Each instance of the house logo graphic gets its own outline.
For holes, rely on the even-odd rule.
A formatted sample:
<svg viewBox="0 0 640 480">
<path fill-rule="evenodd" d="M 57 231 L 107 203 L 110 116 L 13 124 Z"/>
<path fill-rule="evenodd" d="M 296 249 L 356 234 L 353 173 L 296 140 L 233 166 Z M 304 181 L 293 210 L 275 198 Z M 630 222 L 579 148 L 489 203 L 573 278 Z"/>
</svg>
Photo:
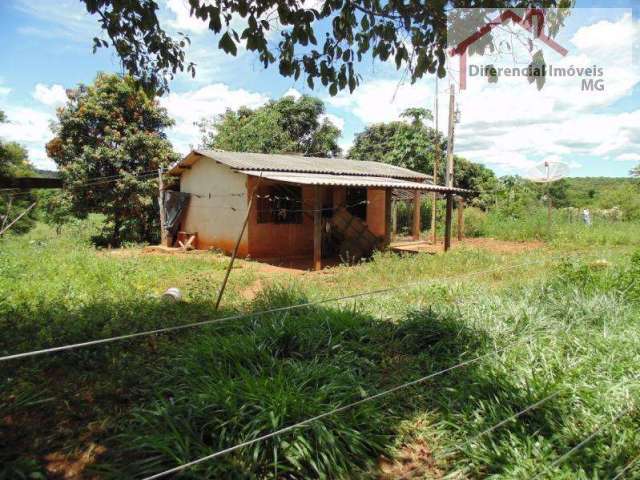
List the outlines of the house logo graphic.
<svg viewBox="0 0 640 480">
<path fill-rule="evenodd" d="M 563 56 L 567 56 L 568 50 L 560 45 L 555 41 L 544 33 L 545 12 L 542 9 L 528 8 L 521 14 L 511 9 L 506 9 L 494 19 L 489 21 L 475 30 L 475 32 L 467 37 L 448 51 L 452 57 L 458 55 L 460 58 L 459 67 L 459 90 L 466 90 L 468 54 L 469 47 L 494 29 L 501 26 L 508 21 L 512 21 L 516 25 L 520 26 L 532 34 L 534 40 L 538 40 Z"/>
</svg>

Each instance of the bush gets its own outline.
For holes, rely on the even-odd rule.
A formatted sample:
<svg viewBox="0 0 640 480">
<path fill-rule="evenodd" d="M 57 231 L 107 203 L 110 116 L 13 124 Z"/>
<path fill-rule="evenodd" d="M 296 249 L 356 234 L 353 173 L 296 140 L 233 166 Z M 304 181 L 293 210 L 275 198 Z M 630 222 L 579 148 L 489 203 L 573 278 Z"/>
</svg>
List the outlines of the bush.
<svg viewBox="0 0 640 480">
<path fill-rule="evenodd" d="M 487 214 L 479 208 L 473 207 L 467 207 L 464 212 L 464 233 L 466 237 L 478 237 L 484 235 L 485 233 L 487 218 Z"/>
</svg>

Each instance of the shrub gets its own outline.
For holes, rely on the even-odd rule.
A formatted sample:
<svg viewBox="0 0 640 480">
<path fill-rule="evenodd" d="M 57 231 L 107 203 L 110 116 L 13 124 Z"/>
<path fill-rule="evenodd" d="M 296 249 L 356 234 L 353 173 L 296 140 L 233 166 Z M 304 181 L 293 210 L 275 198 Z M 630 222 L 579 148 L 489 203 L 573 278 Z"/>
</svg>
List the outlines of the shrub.
<svg viewBox="0 0 640 480">
<path fill-rule="evenodd" d="M 464 212 L 464 234 L 468 237 L 478 237 L 485 234 L 487 215 L 485 212 L 478 208 L 474 207 L 467 207 Z"/>
</svg>

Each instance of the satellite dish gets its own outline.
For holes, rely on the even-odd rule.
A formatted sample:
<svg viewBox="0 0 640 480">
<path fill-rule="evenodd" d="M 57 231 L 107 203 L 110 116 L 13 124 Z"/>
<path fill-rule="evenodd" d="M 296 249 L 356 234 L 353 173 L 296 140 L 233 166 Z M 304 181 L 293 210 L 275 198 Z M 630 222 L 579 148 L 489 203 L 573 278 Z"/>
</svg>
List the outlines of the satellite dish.
<svg viewBox="0 0 640 480">
<path fill-rule="evenodd" d="M 551 234 L 552 218 L 552 201 L 549 184 L 559 180 L 566 176 L 569 172 L 569 168 L 568 164 L 559 161 L 551 160 L 546 160 L 532 167 L 525 177 L 534 182 L 547 184 L 546 190 L 546 194 L 543 198 L 547 203 L 547 235 L 550 239 Z"/>
<path fill-rule="evenodd" d="M 550 183 L 561 179 L 568 175 L 569 171 L 569 165 L 563 162 L 557 161 L 547 160 L 537 164 L 527 172 L 526 178 L 537 183 Z"/>
</svg>

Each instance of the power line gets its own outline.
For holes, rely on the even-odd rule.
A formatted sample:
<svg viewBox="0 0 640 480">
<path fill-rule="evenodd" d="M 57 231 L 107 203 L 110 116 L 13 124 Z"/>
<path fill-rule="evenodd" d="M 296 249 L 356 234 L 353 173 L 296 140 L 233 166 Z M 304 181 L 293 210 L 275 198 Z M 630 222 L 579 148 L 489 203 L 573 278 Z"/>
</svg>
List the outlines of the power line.
<svg viewBox="0 0 640 480">
<path fill-rule="evenodd" d="M 111 183 L 119 181 L 124 178 L 129 174 L 121 174 L 112 176 L 98 177 L 94 177 L 85 182 L 77 184 L 72 184 L 62 188 L 64 189 L 69 190 L 74 190 L 86 187 Z M 141 179 L 151 178 L 157 175 L 157 172 L 152 172 L 144 172 L 128 175 L 131 177 Z M 7 193 L 14 197 L 22 195 L 32 195 L 31 189 L 27 191 L 24 191 L 20 189 L 4 189 L 8 191 L 20 190 L 15 193 Z"/>
<path fill-rule="evenodd" d="M 412 282 L 402 285 L 337 297 L 281 307 L 243 314 L 233 315 L 216 319 L 207 320 L 169 327 L 161 328 L 89 341 L 9 355 L 0 357 L 0 362 L 41 355 L 56 352 L 65 351 L 124 340 L 161 333 L 165 333 L 207 325 L 220 323 L 232 320 L 237 320 L 297 309 L 320 305 L 333 302 L 392 292 L 427 284 L 432 284 L 439 281 L 470 277 L 485 274 L 516 269 L 520 267 L 544 263 L 547 259 L 536 261 L 504 266 L 491 269 L 456 275 L 435 279 L 431 279 Z"/>
<path fill-rule="evenodd" d="M 442 456 L 445 456 L 451 454 L 463 447 L 494 431 L 508 423 L 513 421 L 532 410 L 538 408 L 549 401 L 558 396 L 562 391 L 557 390 L 550 394 L 510 416 L 502 420 L 490 427 L 475 435 L 461 444 L 445 451 Z M 627 470 L 632 467 L 634 463 L 640 461 L 640 454 L 634 460 L 630 461 L 624 469 L 612 480 L 616 480 Z M 614 386 L 609 388 L 610 390 L 621 385 L 629 379 L 623 378 L 621 381 L 617 382 Z M 407 478 L 407 475 L 413 475 L 416 471 L 411 471 L 395 480 L 403 480 Z M 637 380 L 640 375 L 634 375 L 631 380 Z M 567 326 L 572 327 L 576 323 L 575 321 Z"/>
<path fill-rule="evenodd" d="M 358 206 L 371 204 L 366 200 L 350 204 L 342 205 L 335 207 L 324 207 L 317 209 L 313 208 L 303 209 L 277 208 L 255 209 L 256 212 L 261 213 L 275 213 L 280 212 L 287 213 L 304 213 L 327 212 L 336 211 L 342 208 L 349 209 Z M 219 205 L 191 205 L 190 208 L 196 208 L 209 210 L 209 209 L 237 211 L 237 208 L 229 206 Z"/>
</svg>

